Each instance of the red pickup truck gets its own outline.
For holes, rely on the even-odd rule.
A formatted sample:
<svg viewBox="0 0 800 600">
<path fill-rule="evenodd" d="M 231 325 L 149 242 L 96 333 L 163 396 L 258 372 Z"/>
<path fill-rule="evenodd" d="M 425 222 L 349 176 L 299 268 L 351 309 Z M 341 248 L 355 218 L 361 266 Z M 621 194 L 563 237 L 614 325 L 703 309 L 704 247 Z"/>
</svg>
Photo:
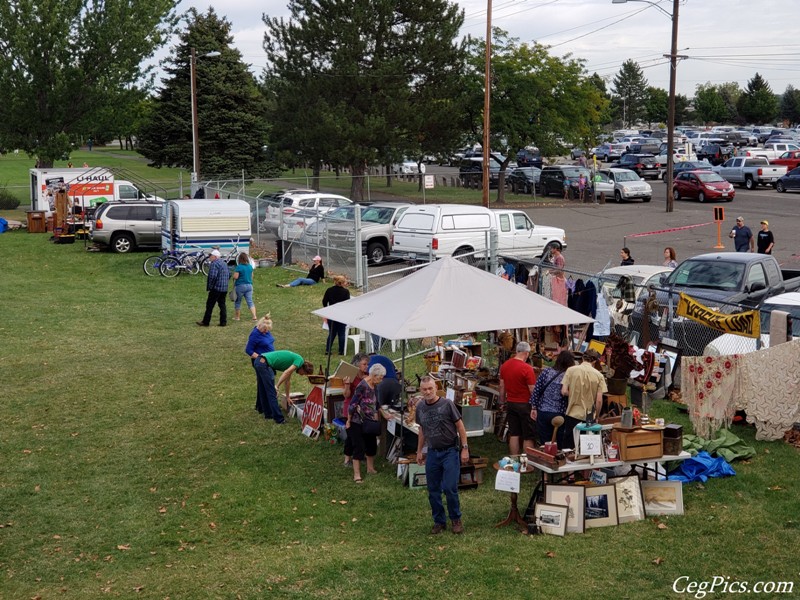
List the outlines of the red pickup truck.
<svg viewBox="0 0 800 600">
<path fill-rule="evenodd" d="M 769 164 L 773 165 L 787 166 L 787 172 L 792 170 L 800 166 L 800 151 L 796 150 L 793 150 L 782 153 L 779 158 L 771 160 Z"/>
</svg>

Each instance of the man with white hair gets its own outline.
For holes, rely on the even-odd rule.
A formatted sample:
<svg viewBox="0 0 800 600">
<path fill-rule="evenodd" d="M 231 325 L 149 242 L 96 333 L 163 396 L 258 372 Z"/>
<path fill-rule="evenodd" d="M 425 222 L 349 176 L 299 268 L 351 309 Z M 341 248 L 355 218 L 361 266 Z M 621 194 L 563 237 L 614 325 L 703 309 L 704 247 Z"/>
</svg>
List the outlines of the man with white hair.
<svg viewBox="0 0 800 600">
<path fill-rule="evenodd" d="M 209 327 L 213 310 L 215 304 L 219 304 L 220 316 L 219 326 L 227 326 L 227 320 L 226 297 L 228 289 L 228 283 L 230 276 L 229 270 L 225 261 L 220 259 L 221 254 L 219 250 L 213 249 L 209 256 L 210 266 L 207 281 L 207 287 L 208 294 L 205 313 L 202 320 L 196 322 L 198 326 Z"/>
<path fill-rule="evenodd" d="M 528 342 L 519 342 L 516 347 L 516 354 L 508 360 L 504 362 L 500 369 L 500 402 L 507 414 L 509 453 L 513 455 L 519 455 L 522 448 L 529 445 L 536 447 L 534 423 L 530 416 L 529 403 L 532 392 L 536 382 L 536 374 L 531 365 L 527 362 L 531 348 Z M 521 446 L 521 440 L 525 440 L 525 446 Z"/>
</svg>

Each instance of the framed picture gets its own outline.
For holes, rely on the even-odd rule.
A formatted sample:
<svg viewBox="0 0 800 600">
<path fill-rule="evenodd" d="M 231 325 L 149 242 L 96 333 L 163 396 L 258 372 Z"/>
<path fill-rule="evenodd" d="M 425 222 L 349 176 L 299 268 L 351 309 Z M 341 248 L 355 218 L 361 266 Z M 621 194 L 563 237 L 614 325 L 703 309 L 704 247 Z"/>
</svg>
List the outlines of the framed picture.
<svg viewBox="0 0 800 600">
<path fill-rule="evenodd" d="M 540 502 L 536 504 L 534 514 L 536 522 L 540 526 L 543 533 L 552 535 L 563 536 L 566 534 L 569 508 L 566 506 L 549 504 Z"/>
<path fill-rule="evenodd" d="M 627 476 L 610 478 L 608 482 L 616 487 L 616 495 L 618 520 L 619 524 L 642 520 L 646 519 L 644 498 L 639 478 L 636 474 Z"/>
<path fill-rule="evenodd" d="M 586 487 L 585 501 L 585 528 L 612 526 L 618 525 L 618 518 L 616 492 L 615 484 L 598 486 L 590 486 Z"/>
<path fill-rule="evenodd" d="M 682 482 L 678 481 L 659 480 L 643 480 L 640 482 L 644 499 L 646 515 L 682 515 L 684 511 L 682 492 Z"/>
<path fill-rule="evenodd" d="M 681 351 L 677 348 L 662 343 L 658 345 L 658 353 L 662 354 L 669 358 L 670 362 L 670 373 L 674 376 L 676 369 L 681 357 Z"/>
<path fill-rule="evenodd" d="M 567 513 L 567 532 L 574 533 L 584 533 L 585 527 L 585 498 L 586 490 L 585 486 L 554 484 L 545 484 L 545 503 L 566 506 L 568 510 Z"/>
<path fill-rule="evenodd" d="M 601 356 L 604 354 L 606 345 L 605 343 L 593 339 L 588 343 L 588 348 L 597 351 Z"/>
</svg>

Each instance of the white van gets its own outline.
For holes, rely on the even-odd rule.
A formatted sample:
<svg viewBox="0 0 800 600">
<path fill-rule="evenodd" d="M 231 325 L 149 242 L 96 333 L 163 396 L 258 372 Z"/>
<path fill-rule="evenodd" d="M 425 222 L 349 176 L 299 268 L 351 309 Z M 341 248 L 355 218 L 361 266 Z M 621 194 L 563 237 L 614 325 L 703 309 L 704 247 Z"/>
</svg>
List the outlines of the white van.
<svg viewBox="0 0 800 600">
<path fill-rule="evenodd" d="M 444 257 L 463 255 L 487 249 L 491 232 L 496 232 L 498 240 L 498 253 L 524 258 L 533 258 L 541 256 L 548 245 L 567 247 L 564 229 L 534 224 L 525 212 L 517 210 L 491 210 L 481 206 L 451 204 L 441 205 L 415 205 L 407 209 L 394 227 L 391 252 L 393 256 L 414 260 L 436 259 Z"/>
<path fill-rule="evenodd" d="M 164 204 L 161 228 L 161 245 L 163 250 L 195 249 L 200 248 L 209 251 L 213 248 L 219 248 L 223 254 L 236 248 L 240 251 L 249 252 L 251 229 L 250 204 L 241 200 L 203 199 L 170 200 Z"/>
</svg>

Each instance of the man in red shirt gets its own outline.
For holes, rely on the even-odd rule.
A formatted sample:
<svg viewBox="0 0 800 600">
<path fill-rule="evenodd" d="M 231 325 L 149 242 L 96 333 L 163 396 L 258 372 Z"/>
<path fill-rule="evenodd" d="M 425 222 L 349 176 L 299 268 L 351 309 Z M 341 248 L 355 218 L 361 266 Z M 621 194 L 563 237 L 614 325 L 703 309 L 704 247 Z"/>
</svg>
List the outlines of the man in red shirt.
<svg viewBox="0 0 800 600">
<path fill-rule="evenodd" d="M 527 363 L 531 348 L 527 342 L 519 342 L 516 347 L 516 354 L 510 359 L 503 363 L 500 369 L 500 401 L 507 413 L 509 454 L 518 456 L 521 452 L 521 439 L 528 445 L 535 446 L 535 436 L 534 423 L 530 417 L 529 402 L 536 380 L 536 375 L 531 365 Z"/>
</svg>

